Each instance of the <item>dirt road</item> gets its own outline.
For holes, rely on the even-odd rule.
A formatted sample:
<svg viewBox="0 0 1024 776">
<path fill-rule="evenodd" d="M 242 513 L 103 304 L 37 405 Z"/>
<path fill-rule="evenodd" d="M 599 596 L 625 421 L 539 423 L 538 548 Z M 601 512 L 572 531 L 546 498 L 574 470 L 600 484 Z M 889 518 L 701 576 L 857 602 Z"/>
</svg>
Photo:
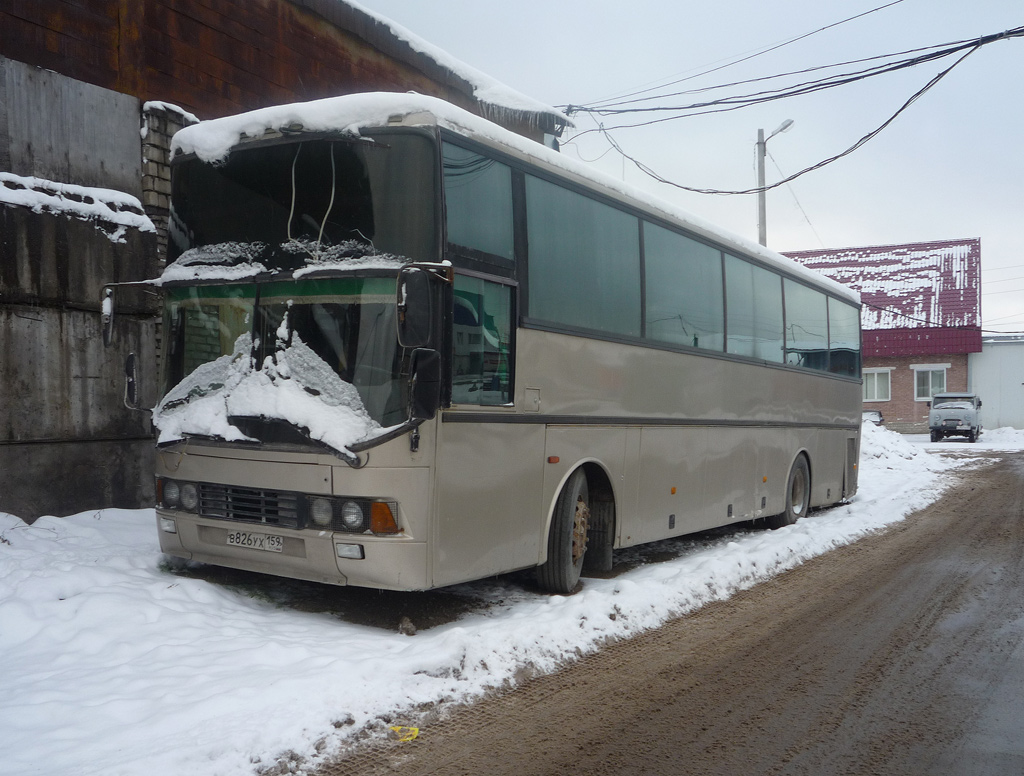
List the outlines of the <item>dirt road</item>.
<svg viewBox="0 0 1024 776">
<path fill-rule="evenodd" d="M 1024 772 L 1024 458 L 1016 454 L 972 474 L 938 503 L 884 533 L 824 555 L 751 590 L 682 618 L 652 633 L 613 646 L 554 675 L 535 679 L 504 695 L 458 709 L 425 729 L 416 741 L 375 746 L 325 769 L 320 774 L 453 774 L 535 776 L 562 774 L 805 774 L 819 776 L 860 774 L 992 776 Z"/>
</svg>

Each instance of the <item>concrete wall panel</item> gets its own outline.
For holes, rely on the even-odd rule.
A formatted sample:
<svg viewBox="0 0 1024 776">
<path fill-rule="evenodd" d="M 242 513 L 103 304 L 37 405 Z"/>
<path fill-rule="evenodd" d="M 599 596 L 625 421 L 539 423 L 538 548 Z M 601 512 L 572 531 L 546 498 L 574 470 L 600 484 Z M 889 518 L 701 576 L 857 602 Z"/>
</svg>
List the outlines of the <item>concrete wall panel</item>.
<svg viewBox="0 0 1024 776">
<path fill-rule="evenodd" d="M 6 151 L 0 151 L 0 158 L 6 158 L 6 169 L 18 175 L 33 176 L 60 182 L 115 189 L 141 198 L 141 139 L 139 130 L 140 102 L 135 98 L 12 60 L 0 59 L 4 83 L 3 108 L 0 119 L 7 126 L 0 134 L 0 140 L 6 140 Z"/>
<path fill-rule="evenodd" d="M 155 445 L 149 439 L 132 441 L 81 441 L 73 445 L 64 443 L 0 444 L 0 511 L 11 513 L 31 522 L 43 515 L 65 516 L 86 510 L 111 506 L 133 508 L 154 505 L 154 487 Z"/>
<path fill-rule="evenodd" d="M 92 223 L 63 215 L 38 214 L 22 207 L 0 205 L 0 298 L 5 303 L 36 304 L 70 306 L 99 310 L 101 289 L 106 283 L 153 278 L 160 273 L 155 234 L 128 230 L 122 242 L 113 242 Z M 155 302 L 151 302 L 148 310 L 156 312 Z"/>
<path fill-rule="evenodd" d="M 116 345 L 107 349 L 103 345 L 99 313 L 36 307 L 0 307 L 0 385 L 4 386 L 5 400 L 0 403 L 0 444 L 39 441 L 79 440 L 147 437 L 150 433 L 149 414 L 130 411 L 123 406 L 123 367 L 128 351 L 137 353 L 146 372 L 143 398 L 151 407 L 155 401 L 155 376 L 147 366 L 155 363 L 155 321 L 120 316 L 117 320 Z"/>
</svg>

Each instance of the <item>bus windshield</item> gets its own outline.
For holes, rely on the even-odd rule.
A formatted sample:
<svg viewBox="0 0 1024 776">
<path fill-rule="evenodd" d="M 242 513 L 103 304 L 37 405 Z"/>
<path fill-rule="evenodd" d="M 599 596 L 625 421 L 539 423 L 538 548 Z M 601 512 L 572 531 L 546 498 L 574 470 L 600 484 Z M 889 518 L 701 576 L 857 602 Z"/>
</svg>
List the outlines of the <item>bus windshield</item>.
<svg viewBox="0 0 1024 776">
<path fill-rule="evenodd" d="M 212 165 L 192 156 L 175 162 L 172 189 L 172 210 L 167 259 L 173 260 L 183 253 L 218 245 L 249 246 L 247 258 L 273 269 L 291 269 L 335 246 L 363 244 L 377 254 L 390 254 L 416 260 L 433 260 L 437 249 L 434 205 L 435 149 L 429 137 L 414 133 L 399 134 L 383 132 L 368 138 L 292 139 L 286 142 L 239 146 L 222 164 Z"/>
<path fill-rule="evenodd" d="M 318 441 L 343 452 L 347 446 L 371 437 L 381 429 L 400 424 L 407 419 L 407 360 L 396 339 L 395 282 L 391 277 L 345 277 L 231 285 L 168 288 L 164 323 L 167 334 L 166 393 L 153 415 L 164 442 L 191 435 L 272 442 Z"/>
</svg>

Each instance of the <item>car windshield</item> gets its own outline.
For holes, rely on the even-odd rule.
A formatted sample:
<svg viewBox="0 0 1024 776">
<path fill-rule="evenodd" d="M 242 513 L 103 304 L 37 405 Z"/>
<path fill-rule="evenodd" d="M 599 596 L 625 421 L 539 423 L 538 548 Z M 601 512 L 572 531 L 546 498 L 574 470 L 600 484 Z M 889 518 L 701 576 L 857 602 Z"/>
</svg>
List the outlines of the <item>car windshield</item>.
<svg viewBox="0 0 1024 776">
<path fill-rule="evenodd" d="M 939 401 L 934 404 L 934 409 L 973 409 L 973 405 L 970 401 L 962 399 L 956 399 L 954 400 L 945 400 Z"/>
<path fill-rule="evenodd" d="M 347 277 L 215 286 L 169 288 L 163 320 L 167 339 L 165 395 L 153 415 L 163 441 L 191 434 L 232 439 L 255 438 L 274 442 L 254 420 L 275 422 L 301 430 L 303 435 L 339 449 L 373 435 L 375 431 L 407 420 L 407 353 L 396 342 L 395 277 Z"/>
</svg>

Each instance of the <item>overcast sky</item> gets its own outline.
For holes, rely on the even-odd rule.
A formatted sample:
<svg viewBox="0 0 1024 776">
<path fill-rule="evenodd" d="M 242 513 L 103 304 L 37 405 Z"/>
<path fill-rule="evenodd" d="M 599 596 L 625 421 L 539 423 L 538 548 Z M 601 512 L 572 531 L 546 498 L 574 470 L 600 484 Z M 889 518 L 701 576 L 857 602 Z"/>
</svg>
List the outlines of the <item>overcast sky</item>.
<svg viewBox="0 0 1024 776">
<path fill-rule="evenodd" d="M 777 251 L 862 246 L 976 237 L 982 238 L 983 325 L 992 331 L 1024 331 L 1024 146 L 1019 137 L 1024 127 L 1024 37 L 982 46 L 878 135 L 851 155 L 768 193 L 768 245 Z M 516 0 L 358 0 L 365 5 L 519 91 L 553 105 L 586 104 L 691 75 L 884 5 L 888 0 L 717 0 L 713 3 L 690 0 Z M 818 93 L 713 115 L 689 118 L 613 133 L 624 150 L 670 180 L 699 188 L 744 189 L 755 186 L 755 144 L 758 127 L 769 133 L 789 118 L 796 123 L 768 143 L 767 180 L 769 184 L 844 150 L 884 122 L 953 58 Z M 1024 25 L 1022 0 L 903 0 L 897 4 L 680 86 L 690 89 L 977 37 Z M 562 150 L 756 241 L 756 197 L 691 194 L 650 180 L 595 132 L 572 142 L 570 133 Z M 579 131 L 595 127 L 593 119 L 581 114 L 575 118 Z M 623 120 L 607 116 L 601 119 L 609 128 Z"/>
</svg>

